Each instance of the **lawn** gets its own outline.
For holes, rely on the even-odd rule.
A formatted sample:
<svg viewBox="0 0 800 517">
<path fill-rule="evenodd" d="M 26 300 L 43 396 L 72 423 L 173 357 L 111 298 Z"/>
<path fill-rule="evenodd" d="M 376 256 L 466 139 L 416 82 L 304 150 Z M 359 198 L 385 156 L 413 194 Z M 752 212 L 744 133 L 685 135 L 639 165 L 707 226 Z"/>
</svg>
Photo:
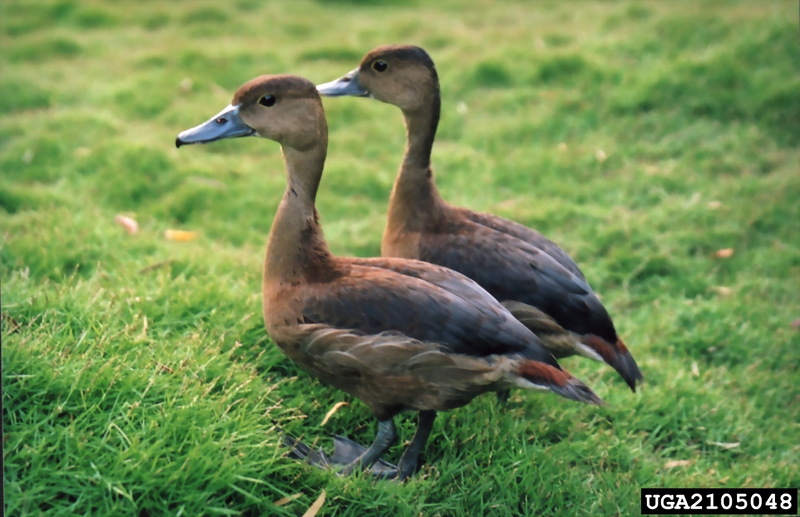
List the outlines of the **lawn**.
<svg viewBox="0 0 800 517">
<path fill-rule="evenodd" d="M 797 3 L 788 1 L 382 2 L 147 1 L 134 3 L 6 0 L 0 6 L 0 279 L 2 283 L 3 478 L 5 515 L 301 515 L 317 501 L 319 516 L 634 515 L 642 487 L 800 487 L 800 87 Z M 641 391 L 632 394 L 611 369 L 581 358 L 562 362 L 609 403 L 600 409 L 530 392 L 515 392 L 505 405 L 488 395 L 437 419 L 420 473 L 406 484 L 375 481 L 364 475 L 344 478 L 287 459 L 280 445 L 280 428 L 326 448 L 333 433 L 371 441 L 376 423 L 362 403 L 316 382 L 285 359 L 263 331 L 259 290 L 264 243 L 286 179 L 278 145 L 255 137 L 175 150 L 174 136 L 223 109 L 238 84 L 263 73 L 294 73 L 324 83 L 356 67 L 363 53 L 383 43 L 414 43 L 427 49 L 436 62 L 443 89 L 442 119 L 433 156 L 442 196 L 456 204 L 498 214 L 539 229 L 571 253 L 605 303 L 646 377 Z M 332 251 L 341 255 L 377 256 L 388 196 L 406 138 L 398 109 L 370 99 L 324 99 L 330 127 L 328 164 L 317 202 Z M 388 455 L 395 462 L 414 429 L 414 416 L 398 418 L 401 441 Z M 138 220 L 139 232 L 131 235 L 114 220 L 119 214 Z M 166 230 L 192 231 L 189 240 L 167 239 Z"/>
</svg>

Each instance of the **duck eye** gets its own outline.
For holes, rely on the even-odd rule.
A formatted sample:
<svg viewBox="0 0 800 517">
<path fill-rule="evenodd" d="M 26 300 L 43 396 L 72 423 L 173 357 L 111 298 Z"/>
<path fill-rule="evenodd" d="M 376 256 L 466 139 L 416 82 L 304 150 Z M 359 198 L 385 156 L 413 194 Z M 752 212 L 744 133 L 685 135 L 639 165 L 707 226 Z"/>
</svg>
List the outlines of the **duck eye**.
<svg viewBox="0 0 800 517">
<path fill-rule="evenodd" d="M 375 71 L 380 72 L 387 70 L 388 66 L 388 65 L 385 61 L 381 60 L 375 60 L 377 61 L 373 62 L 372 67 Z"/>
<path fill-rule="evenodd" d="M 273 106 L 276 102 L 276 100 L 275 96 L 271 95 L 264 95 L 266 96 L 262 96 L 259 100 L 259 104 L 263 105 L 264 106 L 269 107 Z"/>
</svg>

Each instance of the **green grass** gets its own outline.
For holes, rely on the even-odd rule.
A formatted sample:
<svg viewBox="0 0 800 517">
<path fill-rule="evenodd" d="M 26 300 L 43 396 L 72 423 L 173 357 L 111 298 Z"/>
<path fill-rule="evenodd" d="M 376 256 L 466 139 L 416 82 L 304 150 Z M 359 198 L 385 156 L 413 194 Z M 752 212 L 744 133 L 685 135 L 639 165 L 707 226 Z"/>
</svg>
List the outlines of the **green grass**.
<svg viewBox="0 0 800 517">
<path fill-rule="evenodd" d="M 800 390 L 797 280 L 800 276 L 800 86 L 796 2 L 401 2 L 221 2 L 126 3 L 13 0 L 0 4 L 0 199 L 5 513 L 11 515 L 300 515 L 326 490 L 321 515 L 636 515 L 641 487 L 800 487 Z M 285 180 L 278 145 L 254 138 L 175 151 L 174 136 L 222 109 L 239 83 L 262 73 L 295 73 L 323 83 L 347 72 L 372 46 L 409 41 L 427 48 L 437 63 L 443 90 L 443 114 L 434 160 L 443 196 L 457 204 L 497 213 L 540 229 L 571 253 L 608 306 L 647 378 L 641 393 L 631 394 L 609 368 L 575 358 L 563 362 L 610 403 L 600 409 L 520 392 L 504 407 L 488 396 L 437 420 L 421 473 L 405 485 L 316 471 L 281 456 L 279 426 L 327 448 L 334 432 L 370 441 L 376 426 L 363 404 L 317 383 L 284 358 L 262 331 L 259 289 L 262 249 Z M 403 147 L 401 116 L 395 108 L 364 99 L 325 99 L 331 130 L 328 166 L 318 200 L 330 246 L 338 254 L 377 256 L 387 199 Z M 121 212 L 139 220 L 141 233 L 127 236 L 113 221 Z M 166 228 L 197 231 L 197 240 L 181 243 L 163 239 Z M 410 440 L 414 419 L 401 417 L 401 437 Z M 349 401 L 322 427 L 322 418 L 337 401 Z M 715 256 L 723 248 L 735 249 L 729 259 Z M 299 497 L 277 507 L 274 502 L 296 493 Z"/>
</svg>

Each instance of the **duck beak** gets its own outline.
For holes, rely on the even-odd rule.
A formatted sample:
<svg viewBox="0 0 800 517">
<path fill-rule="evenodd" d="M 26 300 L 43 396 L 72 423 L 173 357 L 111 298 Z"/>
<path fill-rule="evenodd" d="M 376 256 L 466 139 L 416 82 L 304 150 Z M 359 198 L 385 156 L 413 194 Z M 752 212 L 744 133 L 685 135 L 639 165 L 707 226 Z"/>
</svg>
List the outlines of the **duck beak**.
<svg viewBox="0 0 800 517">
<path fill-rule="evenodd" d="M 178 148 L 183 145 L 207 143 L 223 139 L 256 135 L 256 132 L 242 121 L 239 112 L 239 106 L 234 106 L 230 105 L 216 115 L 204 123 L 180 133 L 177 138 L 175 143 Z"/>
<path fill-rule="evenodd" d="M 359 69 L 357 68 L 337 79 L 317 86 L 317 89 L 320 95 L 333 97 L 342 96 L 369 96 L 370 94 L 365 88 L 361 86 L 358 80 L 358 75 Z"/>
</svg>

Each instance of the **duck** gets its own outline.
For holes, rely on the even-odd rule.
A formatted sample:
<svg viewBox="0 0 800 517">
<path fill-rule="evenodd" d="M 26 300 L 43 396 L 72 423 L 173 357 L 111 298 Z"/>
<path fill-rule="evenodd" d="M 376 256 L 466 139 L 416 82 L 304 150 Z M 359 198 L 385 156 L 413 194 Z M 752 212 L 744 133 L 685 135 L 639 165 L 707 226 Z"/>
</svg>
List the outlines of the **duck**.
<svg viewBox="0 0 800 517">
<path fill-rule="evenodd" d="M 175 141 L 177 147 L 256 135 L 280 143 L 287 176 L 286 187 L 273 220 L 266 247 L 262 281 L 264 326 L 271 339 L 288 358 L 311 376 L 364 402 L 378 421 L 376 436 L 370 447 L 343 445 L 336 454 L 342 476 L 371 469 L 398 437 L 393 418 L 405 410 L 419 413 L 416 432 L 396 466 L 382 477 L 405 480 L 417 469 L 419 455 L 427 441 L 438 412 L 464 406 L 480 394 L 517 387 L 552 392 L 565 398 L 600 406 L 604 402 L 586 385 L 562 368 L 534 333 L 514 318 L 508 310 L 475 282 L 450 269 L 418 260 L 388 257 L 334 257 L 325 240 L 315 202 L 327 154 L 328 127 L 321 99 L 313 82 L 293 75 L 263 75 L 246 82 L 236 91 L 230 104 L 204 123 L 180 133 Z"/>
<path fill-rule="evenodd" d="M 386 45 L 375 48 L 363 57 L 358 67 L 341 77 L 317 86 L 321 95 L 330 97 L 351 96 L 369 97 L 401 108 L 407 135 L 405 152 L 390 195 L 387 219 L 381 246 L 381 256 L 422 260 L 455 270 L 474 280 L 505 305 L 515 317 L 542 338 L 546 347 L 557 358 L 578 355 L 606 363 L 616 370 L 633 392 L 643 376 L 632 354 L 619 336 L 608 312 L 592 289 L 578 266 L 562 248 L 539 232 L 514 221 L 452 205 L 443 199 L 435 183 L 430 159 L 440 115 L 441 103 L 439 79 L 433 60 L 424 49 L 411 45 Z"/>
</svg>

